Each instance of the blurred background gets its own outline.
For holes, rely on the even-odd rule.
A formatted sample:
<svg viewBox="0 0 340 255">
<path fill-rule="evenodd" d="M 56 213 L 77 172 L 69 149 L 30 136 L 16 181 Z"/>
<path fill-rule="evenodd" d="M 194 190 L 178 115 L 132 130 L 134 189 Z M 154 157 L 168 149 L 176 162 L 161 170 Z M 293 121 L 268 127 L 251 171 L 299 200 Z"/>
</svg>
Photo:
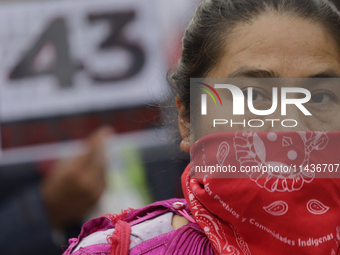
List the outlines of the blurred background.
<svg viewBox="0 0 340 255">
<path fill-rule="evenodd" d="M 152 202 L 182 196 L 179 177 L 189 161 L 189 156 L 181 151 L 173 133 L 177 126 L 166 124 L 168 120 L 161 112 L 173 113 L 166 107 L 162 109 L 157 105 L 168 105 L 166 99 L 170 92 L 166 77 L 168 70 L 177 63 L 181 53 L 181 38 L 199 0 L 76 0 L 4 1 L 0 2 L 0 254 L 62 254 L 61 245 L 67 245 L 67 239 L 79 235 L 81 223 L 105 213 L 117 213 L 129 207 L 138 208 Z M 98 172 L 102 171 L 102 163 L 104 168 L 105 189 L 97 191 L 90 202 L 85 203 L 83 194 L 95 193 L 90 188 L 84 193 L 78 192 L 75 179 L 80 179 L 92 170 L 94 183 Z M 95 133 L 103 126 L 112 127 L 114 131 L 102 138 L 96 138 Z M 98 151 L 103 147 L 104 160 L 100 163 L 88 150 Z M 88 140 L 105 140 L 98 145 Z M 74 209 L 76 214 L 69 216 L 65 215 Z M 93 184 L 80 186 L 82 190 Z"/>
<path fill-rule="evenodd" d="M 1 0 L 0 5 L 0 254 L 10 255 L 15 254 L 61 254 L 69 238 L 78 236 L 82 223 L 106 213 L 119 213 L 121 209 L 138 208 L 155 201 L 183 196 L 180 184 L 180 177 L 189 160 L 189 155 L 181 152 L 176 134 L 176 124 L 167 124 L 174 114 L 168 106 L 170 90 L 166 78 L 168 70 L 176 64 L 181 54 L 181 40 L 184 30 L 200 0 L 11 0 Z M 339 6 L 340 1 L 333 0 Z"/>
</svg>

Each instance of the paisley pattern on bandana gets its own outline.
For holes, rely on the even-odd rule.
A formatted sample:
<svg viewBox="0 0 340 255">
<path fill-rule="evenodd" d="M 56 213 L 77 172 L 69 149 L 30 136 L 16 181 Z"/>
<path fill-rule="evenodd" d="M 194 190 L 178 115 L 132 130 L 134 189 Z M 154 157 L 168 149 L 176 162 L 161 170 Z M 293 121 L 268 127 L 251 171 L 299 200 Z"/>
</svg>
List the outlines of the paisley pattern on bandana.
<svg viewBox="0 0 340 255">
<path fill-rule="evenodd" d="M 338 147 L 340 143 L 340 132 L 222 132 L 206 136 L 194 143 L 191 148 L 192 161 L 185 171 L 182 176 L 182 187 L 190 208 L 195 219 L 207 235 L 216 253 L 221 254 L 337 254 L 340 243 L 340 160 Z M 239 172 L 235 173 L 216 171 L 223 168 L 228 169 L 250 169 L 254 166 L 258 169 L 281 168 L 281 171 Z M 289 170 L 282 172 L 282 166 Z M 206 169 L 215 169 L 210 172 Z"/>
</svg>

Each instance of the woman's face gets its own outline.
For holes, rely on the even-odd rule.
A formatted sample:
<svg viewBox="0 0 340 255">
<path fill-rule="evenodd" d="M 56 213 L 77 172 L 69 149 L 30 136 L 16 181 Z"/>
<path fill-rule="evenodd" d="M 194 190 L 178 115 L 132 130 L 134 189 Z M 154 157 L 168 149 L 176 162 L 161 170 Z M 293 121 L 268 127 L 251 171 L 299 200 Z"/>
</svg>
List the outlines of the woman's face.
<svg viewBox="0 0 340 255">
<path fill-rule="evenodd" d="M 273 14 L 264 14 L 249 24 L 242 24 L 236 27 L 233 33 L 229 36 L 227 45 L 220 61 L 207 76 L 207 78 L 305 78 L 311 77 L 326 78 L 332 77 L 336 78 L 340 77 L 340 52 L 335 40 L 322 26 L 296 17 Z M 327 91 L 328 87 L 323 88 L 313 87 L 310 91 L 314 100 L 304 105 L 312 113 L 311 117 L 302 116 L 296 111 L 288 109 L 286 119 L 298 118 L 299 126 L 294 130 L 340 130 L 340 86 L 331 86 L 333 91 Z M 221 126 L 218 130 L 213 128 L 210 120 L 200 124 L 199 130 L 200 136 L 220 131 L 239 131 L 240 127 Z M 267 104 L 269 109 L 271 105 L 271 98 L 258 94 L 253 106 Z M 266 124 L 260 131 L 282 131 L 281 127 L 273 128 Z M 223 102 L 227 101 L 232 106 L 230 95 L 225 95 L 219 90 Z M 184 139 L 186 145 L 183 149 L 187 151 L 191 143 Z M 269 90 L 267 94 L 271 94 L 271 88 L 260 88 L 260 90 Z M 233 116 L 226 116 L 226 119 L 231 118 Z M 294 131 L 293 128 L 286 131 Z"/>
</svg>

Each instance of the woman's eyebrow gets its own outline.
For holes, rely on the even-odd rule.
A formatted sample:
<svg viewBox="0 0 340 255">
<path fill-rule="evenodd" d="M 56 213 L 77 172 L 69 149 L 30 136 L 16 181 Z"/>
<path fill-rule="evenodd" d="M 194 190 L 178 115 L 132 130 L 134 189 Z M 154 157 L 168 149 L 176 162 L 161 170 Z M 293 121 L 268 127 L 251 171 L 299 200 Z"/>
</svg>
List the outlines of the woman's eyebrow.
<svg viewBox="0 0 340 255">
<path fill-rule="evenodd" d="M 252 69 L 250 69 L 242 68 L 238 70 L 229 75 L 228 79 L 229 78 L 235 78 L 239 77 L 252 78 L 279 78 L 279 75 L 275 72 L 271 70 L 270 70 Z"/>
<path fill-rule="evenodd" d="M 242 68 L 230 74 L 228 78 L 235 78 L 239 77 L 252 78 L 279 78 L 279 74 L 271 70 L 251 69 Z M 336 71 L 330 70 L 308 76 L 307 78 L 340 78 L 340 73 L 339 75 Z"/>
<path fill-rule="evenodd" d="M 318 73 L 314 75 L 309 76 L 308 78 L 340 78 L 340 75 L 335 72 L 336 71 L 326 71 L 324 72 Z"/>
</svg>

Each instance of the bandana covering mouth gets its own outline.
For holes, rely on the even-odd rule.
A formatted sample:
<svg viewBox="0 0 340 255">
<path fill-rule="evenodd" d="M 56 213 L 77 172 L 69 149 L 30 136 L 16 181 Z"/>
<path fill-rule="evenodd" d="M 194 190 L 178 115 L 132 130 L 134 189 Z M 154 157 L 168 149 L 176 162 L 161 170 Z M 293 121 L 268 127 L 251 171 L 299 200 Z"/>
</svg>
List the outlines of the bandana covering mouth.
<svg viewBox="0 0 340 255">
<path fill-rule="evenodd" d="M 185 197 L 188 203 L 194 218 L 208 236 L 216 254 L 324 254 L 337 255 L 340 243 L 340 158 L 340 132 L 223 132 L 209 135 L 202 138 L 192 145 L 191 150 L 192 161 L 185 171 L 182 176 L 182 185 Z M 204 172 L 208 166 L 222 167 L 235 166 L 237 170 L 248 168 L 252 166 L 267 166 L 267 172 L 217 173 L 213 171 Z M 277 172 L 268 170 L 271 166 L 285 166 L 290 172 Z M 199 174 L 197 169 L 202 169 Z"/>
</svg>

